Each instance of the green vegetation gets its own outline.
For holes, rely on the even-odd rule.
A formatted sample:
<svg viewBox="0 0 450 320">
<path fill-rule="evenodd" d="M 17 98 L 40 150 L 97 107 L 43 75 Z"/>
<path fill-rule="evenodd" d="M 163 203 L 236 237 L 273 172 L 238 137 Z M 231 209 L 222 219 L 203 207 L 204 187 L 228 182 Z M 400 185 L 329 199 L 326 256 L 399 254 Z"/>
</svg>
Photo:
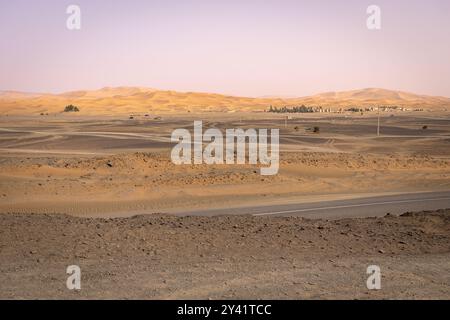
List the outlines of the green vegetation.
<svg viewBox="0 0 450 320">
<path fill-rule="evenodd" d="M 80 111 L 78 107 L 73 105 L 69 105 L 65 107 L 64 112 L 78 112 Z"/>
<path fill-rule="evenodd" d="M 270 107 L 268 111 L 268 112 L 279 113 L 310 113 L 314 112 L 313 108 L 312 107 L 308 107 L 304 105 L 300 106 L 288 107 L 285 107 L 279 108 L 271 106 Z"/>
<path fill-rule="evenodd" d="M 360 108 L 354 107 L 346 109 L 346 111 L 355 112 L 363 112 L 364 110 Z"/>
</svg>

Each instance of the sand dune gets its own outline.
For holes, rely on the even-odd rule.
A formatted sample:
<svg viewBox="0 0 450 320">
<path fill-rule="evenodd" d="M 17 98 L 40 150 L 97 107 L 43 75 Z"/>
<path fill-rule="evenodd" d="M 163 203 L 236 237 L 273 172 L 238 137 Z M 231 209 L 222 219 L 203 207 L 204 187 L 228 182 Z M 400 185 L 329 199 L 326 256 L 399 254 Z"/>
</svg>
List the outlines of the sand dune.
<svg viewBox="0 0 450 320">
<path fill-rule="evenodd" d="M 405 112 L 381 117 L 381 137 L 376 136 L 377 118 L 372 115 L 320 114 L 296 115 L 287 122 L 274 114 L 254 113 L 240 114 L 165 115 L 160 119 L 152 119 L 100 116 L 91 117 L 53 116 L 0 117 L 0 298 L 91 298 L 218 299 L 339 298 L 366 299 L 370 298 L 447 299 L 449 295 L 449 209 L 396 216 L 394 211 L 384 217 L 309 220 L 301 217 L 233 215 L 209 217 L 179 217 L 194 211 L 241 207 L 241 213 L 247 213 L 244 207 L 284 205 L 404 193 L 450 191 L 450 119 L 443 112 L 411 113 Z M 280 170 L 277 176 L 260 176 L 257 165 L 195 165 L 177 166 L 171 162 L 169 137 L 174 128 L 192 128 L 192 118 L 203 118 L 205 128 L 280 128 Z M 146 97 L 149 101 L 183 99 L 190 105 L 193 99 L 234 101 L 232 97 L 214 95 L 168 92 L 137 88 L 109 88 L 96 92 L 71 92 L 55 97 L 53 108 L 59 112 L 60 103 L 72 102 L 80 106 L 82 115 L 91 112 L 120 112 L 141 106 L 120 106 L 103 104 Z M 67 265 L 78 264 L 82 269 L 82 290 L 76 293 L 65 289 Z M 366 286 L 367 266 L 373 264 L 382 267 L 382 290 L 368 290 Z M 10 92 L 2 95 L 38 103 L 44 103 L 45 97 L 34 97 Z M 342 99 L 342 94 L 328 93 L 326 99 Z M 364 99 L 363 93 L 347 93 L 355 99 Z M 28 112 L 35 109 L 23 104 L 21 110 Z M 308 129 L 320 125 L 319 134 Z M 92 110 L 87 110 L 83 102 L 92 103 Z M 314 211 L 307 214 L 316 218 Z"/>
<path fill-rule="evenodd" d="M 205 209 L 280 203 L 287 201 L 311 201 L 312 197 L 325 196 L 394 193 L 450 190 L 450 119 L 435 112 L 433 118 L 407 114 L 382 118 L 381 137 L 376 137 L 376 117 L 335 115 L 331 117 L 293 117 L 285 128 L 284 121 L 255 113 L 245 115 L 229 114 L 218 120 L 213 112 L 204 118 L 205 128 L 272 128 L 283 124 L 280 133 L 280 170 L 276 176 L 261 177 L 258 166 L 246 165 L 207 165 L 177 166 L 172 163 L 170 157 L 171 148 L 170 135 L 174 128 L 192 128 L 192 120 L 174 116 L 164 116 L 163 120 L 109 119 L 109 117 L 73 118 L 32 116 L 18 119 L 11 117 L 0 117 L 0 212 L 66 213 L 84 215 L 120 214 L 138 211 L 147 212 L 171 212 L 190 209 Z M 321 133 L 315 134 L 306 129 L 319 125 Z M 426 124 L 428 129 L 421 129 Z"/>
<path fill-rule="evenodd" d="M 335 109 L 353 106 L 367 107 L 377 105 L 394 105 L 403 107 L 444 110 L 442 109 L 450 109 L 450 98 L 419 95 L 411 93 L 374 88 L 341 92 L 329 92 L 306 97 L 294 98 L 262 98 L 240 97 L 210 93 L 166 91 L 140 87 L 107 87 L 99 90 L 87 91 L 75 91 L 58 94 L 48 94 L 28 93 L 12 91 L 0 91 L 0 114 L 24 114 L 61 113 L 65 105 L 72 104 L 79 106 L 81 110 L 80 114 L 89 115 L 107 115 L 139 113 L 166 113 L 209 112 L 265 111 L 269 106 L 304 105 L 329 107 Z"/>
<path fill-rule="evenodd" d="M 342 153 L 290 153 L 281 155 L 280 174 L 269 177 L 260 177 L 256 166 L 248 165 L 229 166 L 223 165 L 193 165 L 186 167 L 173 165 L 166 152 L 158 153 L 129 153 L 91 157 L 78 155 L 75 159 L 58 154 L 26 158 L 22 156 L 3 158 L 0 164 L 0 212 L 64 213 L 85 216 L 114 216 L 136 211 L 151 212 L 176 212 L 189 209 L 206 209 L 258 204 L 310 200 L 315 196 L 326 194 L 330 197 L 345 194 L 357 195 L 374 193 L 411 192 L 419 190 L 450 190 L 449 173 L 450 161 L 444 158 L 427 156 L 369 155 Z"/>
</svg>

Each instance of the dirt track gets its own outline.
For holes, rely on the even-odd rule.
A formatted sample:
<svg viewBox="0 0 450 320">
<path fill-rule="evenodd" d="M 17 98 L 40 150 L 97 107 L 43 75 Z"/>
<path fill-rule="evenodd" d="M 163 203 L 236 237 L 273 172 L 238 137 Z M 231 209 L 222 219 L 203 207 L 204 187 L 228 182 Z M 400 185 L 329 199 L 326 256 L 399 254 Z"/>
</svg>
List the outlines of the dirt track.
<svg viewBox="0 0 450 320">
<path fill-rule="evenodd" d="M 247 298 L 288 298 L 354 298 L 359 299 L 382 298 L 394 299 L 401 298 L 413 299 L 450 298 L 450 209 L 438 211 L 380 218 L 350 219 L 331 221 L 296 218 L 235 216 L 208 217 L 177 217 L 161 215 L 151 215 L 111 219 L 78 218 L 64 215 L 0 214 L 0 298 L 132 298 L 155 299 L 178 298 Z M 82 269 L 82 289 L 78 293 L 66 289 L 66 266 L 76 264 Z M 372 264 L 380 265 L 382 275 L 382 290 L 370 292 L 366 287 L 366 267 Z"/>
</svg>

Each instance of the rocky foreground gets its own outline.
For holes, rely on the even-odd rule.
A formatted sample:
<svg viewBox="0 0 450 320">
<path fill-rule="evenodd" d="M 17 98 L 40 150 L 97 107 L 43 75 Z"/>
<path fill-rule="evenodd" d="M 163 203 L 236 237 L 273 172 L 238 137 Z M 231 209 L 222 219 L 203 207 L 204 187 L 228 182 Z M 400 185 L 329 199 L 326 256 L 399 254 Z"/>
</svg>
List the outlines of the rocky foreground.
<svg viewBox="0 0 450 320">
<path fill-rule="evenodd" d="M 287 217 L 224 216 L 218 217 L 177 217 L 165 215 L 150 215 L 111 219 L 93 218 L 80 218 L 64 215 L 20 214 L 0 214 L 0 299 L 66 298 L 71 299 L 111 298 L 172 299 L 332 299 L 336 298 L 361 299 L 434 299 L 450 299 L 450 209 L 434 212 L 406 213 L 401 216 L 387 215 L 381 218 L 347 219 L 332 221 Z M 78 265 L 81 269 L 81 290 L 70 291 L 66 287 L 68 265 Z M 381 290 L 368 290 L 366 286 L 368 265 L 378 265 L 381 270 Z"/>
</svg>

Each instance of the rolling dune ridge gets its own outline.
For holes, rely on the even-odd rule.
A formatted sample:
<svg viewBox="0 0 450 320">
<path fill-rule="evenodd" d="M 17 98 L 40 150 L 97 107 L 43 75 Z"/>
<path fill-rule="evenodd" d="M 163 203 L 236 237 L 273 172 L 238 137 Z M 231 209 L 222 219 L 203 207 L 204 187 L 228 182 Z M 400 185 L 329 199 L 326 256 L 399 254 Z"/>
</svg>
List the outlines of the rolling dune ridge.
<svg viewBox="0 0 450 320">
<path fill-rule="evenodd" d="M 76 91 L 59 94 L 44 94 L 7 91 L 0 92 L 0 114 L 20 114 L 61 113 L 66 105 L 73 104 L 81 108 L 80 114 L 89 115 L 108 115 L 142 113 L 164 113 L 211 112 L 264 111 L 271 105 L 279 107 L 289 105 L 297 105 L 320 106 L 335 109 L 354 106 L 361 107 L 368 107 L 382 105 L 416 108 L 443 110 L 450 109 L 450 99 L 445 97 L 435 97 L 382 89 L 373 88 L 341 92 L 329 92 L 306 97 L 294 98 L 261 98 L 239 97 L 210 93 L 186 92 L 167 91 L 138 87 L 107 87 L 99 90 L 89 91 Z"/>
</svg>

